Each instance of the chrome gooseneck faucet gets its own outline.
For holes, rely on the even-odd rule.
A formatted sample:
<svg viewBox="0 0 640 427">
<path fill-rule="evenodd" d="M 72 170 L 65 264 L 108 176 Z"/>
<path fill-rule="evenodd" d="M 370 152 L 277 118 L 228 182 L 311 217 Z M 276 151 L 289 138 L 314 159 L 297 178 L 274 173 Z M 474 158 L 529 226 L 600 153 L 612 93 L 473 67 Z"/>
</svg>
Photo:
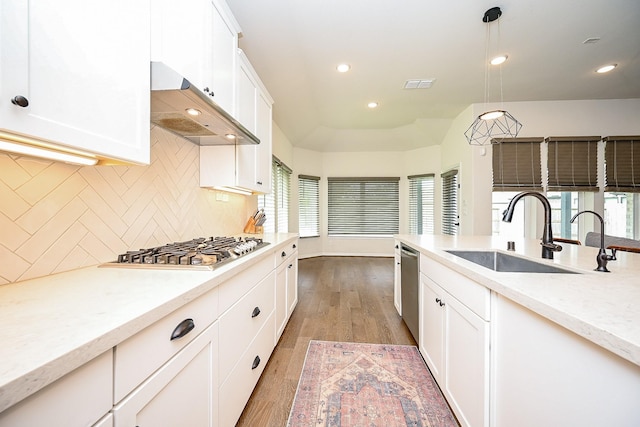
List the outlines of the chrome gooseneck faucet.
<svg viewBox="0 0 640 427">
<path fill-rule="evenodd" d="M 544 224 L 544 229 L 541 243 L 542 249 L 542 258 L 547 259 L 553 259 L 553 253 L 558 252 L 562 250 L 562 246 L 554 243 L 553 239 L 551 223 L 551 207 L 547 198 L 543 195 L 537 192 L 522 192 L 513 197 L 503 215 L 503 221 L 510 223 L 512 220 L 515 206 L 518 201 L 525 196 L 533 196 L 542 202 L 545 211 Z"/>
<path fill-rule="evenodd" d="M 601 237 L 600 245 L 600 249 L 598 254 L 596 258 L 597 260 L 597 267 L 595 271 L 605 272 L 609 272 L 606 266 L 608 261 L 616 261 L 616 253 L 615 249 L 612 249 L 612 255 L 607 255 L 604 242 L 604 221 L 601 215 L 596 212 L 589 210 L 587 210 L 576 213 L 570 220 L 571 224 L 580 215 L 584 213 L 590 213 L 595 215 L 599 219 L 601 227 L 600 235 Z"/>
</svg>

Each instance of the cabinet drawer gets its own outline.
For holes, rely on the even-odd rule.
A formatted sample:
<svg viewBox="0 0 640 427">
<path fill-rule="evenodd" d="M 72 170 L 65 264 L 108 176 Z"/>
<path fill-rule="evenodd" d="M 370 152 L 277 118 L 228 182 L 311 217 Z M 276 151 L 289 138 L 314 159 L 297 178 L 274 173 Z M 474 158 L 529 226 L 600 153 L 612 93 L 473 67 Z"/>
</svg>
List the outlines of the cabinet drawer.
<svg viewBox="0 0 640 427">
<path fill-rule="evenodd" d="M 240 357 L 251 343 L 270 317 L 275 308 L 275 272 L 272 271 L 269 275 L 231 308 L 220 317 L 220 343 L 219 366 L 221 383 L 225 381 L 227 376 L 238 362 Z M 271 330 L 272 340 L 270 344 L 274 345 L 273 337 L 275 332 Z"/>
<path fill-rule="evenodd" d="M 297 252 L 297 247 L 298 241 L 297 239 L 290 243 L 286 246 L 276 251 L 275 256 L 275 262 L 276 268 L 286 261 L 285 260 L 296 252 Z"/>
<path fill-rule="evenodd" d="M 221 386 L 219 392 L 219 426 L 234 426 L 242 412 L 257 382 L 265 367 L 274 347 L 273 340 L 274 318 L 273 312 L 259 333 L 246 351 L 239 359 L 238 363 L 227 380 Z M 227 350 L 220 347 L 220 352 Z"/>
<path fill-rule="evenodd" d="M 113 373 L 112 368 L 114 351 L 110 350 L 63 377 L 31 396 L 0 413 L 0 427 L 26 427 L 56 425 L 72 427 L 89 426 L 95 423 L 108 413 L 112 406 L 111 399 Z"/>
<path fill-rule="evenodd" d="M 215 321 L 219 314 L 217 289 L 213 289 L 206 294 L 189 303 L 116 346 L 115 353 L 114 376 L 114 403 L 117 403 L 181 349 Z M 171 339 L 173 333 L 190 318 L 194 328 L 180 338 Z"/>
<path fill-rule="evenodd" d="M 225 282 L 218 287 L 219 293 L 220 313 L 223 313 L 236 303 L 236 302 L 274 269 L 274 264 L 272 256 L 267 256 L 257 263 L 248 267 Z"/>
<path fill-rule="evenodd" d="M 420 272 L 432 280 L 470 309 L 472 311 L 485 320 L 490 320 L 490 291 L 485 287 L 441 264 L 425 255 L 420 255 Z"/>
</svg>

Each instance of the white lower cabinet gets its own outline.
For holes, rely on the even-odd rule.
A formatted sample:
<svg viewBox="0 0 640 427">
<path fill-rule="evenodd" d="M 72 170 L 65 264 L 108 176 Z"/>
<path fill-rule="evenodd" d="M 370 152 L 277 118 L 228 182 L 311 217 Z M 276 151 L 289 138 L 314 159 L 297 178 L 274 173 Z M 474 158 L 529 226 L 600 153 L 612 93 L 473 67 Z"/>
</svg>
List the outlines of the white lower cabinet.
<svg viewBox="0 0 640 427">
<path fill-rule="evenodd" d="M 112 407 L 113 361 L 113 351 L 109 350 L 96 358 L 61 378 L 24 400 L 0 413 L 0 427 L 27 427 L 57 425 L 68 427 L 84 427 L 96 424 L 102 427 L 103 418 Z"/>
<path fill-rule="evenodd" d="M 216 388 L 212 386 L 217 382 L 216 358 L 218 351 L 218 326 L 217 321 L 194 339 L 135 390 L 114 408 L 114 427 L 176 426 L 180 425 L 198 427 L 217 426 L 216 410 L 217 404 Z"/>
<path fill-rule="evenodd" d="M 492 304 L 492 358 L 493 367 L 492 426 L 499 427 L 579 426 L 586 427 L 614 426 L 619 427 L 640 427 L 640 366 L 631 363 L 568 330 L 501 296 L 494 294 Z"/>
<path fill-rule="evenodd" d="M 276 328 L 275 343 L 277 343 L 283 332 L 290 317 L 298 302 L 298 262 L 297 239 L 290 247 L 276 254 L 276 307 L 275 314 Z"/>
<path fill-rule="evenodd" d="M 421 271 L 431 275 L 439 281 L 437 283 L 425 274 L 421 273 L 420 298 L 420 325 L 419 348 L 429 368 L 462 426 L 489 426 L 489 405 L 490 331 L 489 312 L 482 309 L 489 306 L 490 294 L 488 290 L 439 264 L 423 259 L 421 263 Z M 480 313 L 473 312 L 470 307 L 481 307 Z"/>
<path fill-rule="evenodd" d="M 394 244 L 394 305 L 399 315 L 402 315 L 401 304 L 401 242 L 396 240 Z"/>
<path fill-rule="evenodd" d="M 220 383 L 219 396 L 219 422 L 221 427 L 230 427 L 235 425 L 241 414 L 256 384 L 259 379 L 274 348 L 273 333 L 275 326 L 273 313 L 271 313 L 264 325 L 246 350 L 238 360 L 237 364 L 224 383 Z"/>
</svg>

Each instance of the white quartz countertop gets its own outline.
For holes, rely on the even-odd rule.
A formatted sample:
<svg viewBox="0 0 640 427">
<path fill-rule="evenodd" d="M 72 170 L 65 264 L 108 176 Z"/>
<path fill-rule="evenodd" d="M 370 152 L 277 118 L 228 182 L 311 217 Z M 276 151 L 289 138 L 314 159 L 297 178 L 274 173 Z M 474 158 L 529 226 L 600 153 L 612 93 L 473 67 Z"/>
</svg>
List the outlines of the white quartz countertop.
<svg viewBox="0 0 640 427">
<path fill-rule="evenodd" d="M 507 239 L 485 236 L 468 236 L 396 235 L 397 239 L 418 250 L 425 255 L 552 321 L 635 364 L 640 366 L 640 254 L 617 252 L 617 261 L 608 261 L 609 273 L 595 272 L 598 248 L 564 244 L 562 252 L 555 252 L 553 260 L 541 259 L 540 240 L 515 240 L 515 252 L 507 251 Z M 453 249 L 482 250 L 493 249 L 538 261 L 566 267 L 581 274 L 533 273 L 518 273 L 496 272 L 446 252 Z"/>
<path fill-rule="evenodd" d="M 106 351 L 190 301 L 202 295 L 251 265 L 288 245 L 298 234 L 282 234 L 264 235 L 269 245 L 211 271 L 105 268 L 91 267 L 22 282 L 0 286 L 0 396 L 0 412 Z"/>
</svg>

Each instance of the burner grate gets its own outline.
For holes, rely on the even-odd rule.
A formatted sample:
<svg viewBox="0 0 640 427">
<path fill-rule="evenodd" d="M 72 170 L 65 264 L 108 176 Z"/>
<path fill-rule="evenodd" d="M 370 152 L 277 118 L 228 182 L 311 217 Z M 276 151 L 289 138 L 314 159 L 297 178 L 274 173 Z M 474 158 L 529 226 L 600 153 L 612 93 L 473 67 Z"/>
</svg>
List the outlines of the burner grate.
<svg viewBox="0 0 640 427">
<path fill-rule="evenodd" d="M 204 267 L 208 269 L 237 258 L 268 244 L 259 238 L 249 237 L 245 238 L 225 237 L 208 237 L 206 238 L 197 238 L 187 241 L 170 243 L 162 246 L 131 251 L 118 255 L 116 262 L 104 264 L 102 266 L 142 266 L 150 268 L 157 267 Z"/>
</svg>

